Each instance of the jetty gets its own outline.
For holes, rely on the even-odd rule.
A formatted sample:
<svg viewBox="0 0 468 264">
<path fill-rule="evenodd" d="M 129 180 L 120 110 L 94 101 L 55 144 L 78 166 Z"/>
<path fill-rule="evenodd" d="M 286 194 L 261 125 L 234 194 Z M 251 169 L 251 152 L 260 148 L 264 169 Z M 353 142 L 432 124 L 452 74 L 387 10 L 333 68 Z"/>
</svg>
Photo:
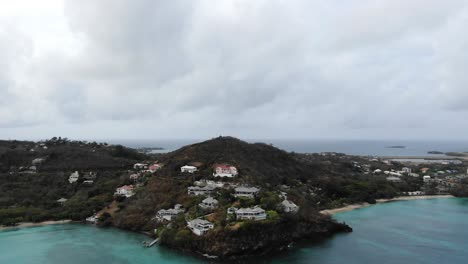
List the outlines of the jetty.
<svg viewBox="0 0 468 264">
<path fill-rule="evenodd" d="M 150 247 L 151 247 L 156 244 L 159 240 L 159 238 L 156 238 L 156 239 L 149 243 L 145 241 L 144 243 L 143 241 L 144 246 L 149 248 Z"/>
</svg>

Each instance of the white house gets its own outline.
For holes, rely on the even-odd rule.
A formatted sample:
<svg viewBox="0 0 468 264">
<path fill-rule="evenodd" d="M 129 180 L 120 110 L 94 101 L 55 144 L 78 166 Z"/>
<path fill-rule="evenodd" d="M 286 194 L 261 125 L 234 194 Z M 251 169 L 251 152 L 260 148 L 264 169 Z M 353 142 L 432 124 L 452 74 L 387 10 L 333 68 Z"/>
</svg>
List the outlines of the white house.
<svg viewBox="0 0 468 264">
<path fill-rule="evenodd" d="M 236 167 L 224 164 L 217 164 L 212 167 L 214 167 L 214 171 L 213 176 L 216 177 L 234 177 L 238 175 L 238 171 L 237 171 Z"/>
<path fill-rule="evenodd" d="M 197 167 L 188 165 L 183 166 L 181 168 L 181 172 L 184 173 L 194 173 L 198 170 Z"/>
<path fill-rule="evenodd" d="M 427 175 L 425 176 L 423 176 L 423 182 L 425 182 L 426 183 L 431 181 L 431 177 Z"/>
<path fill-rule="evenodd" d="M 185 210 L 183 209 L 182 205 L 178 204 L 177 204 L 173 207 L 175 208 L 167 209 L 162 209 L 157 212 L 155 219 L 162 221 L 164 220 L 171 221 L 176 218 L 179 214 L 184 213 Z"/>
<path fill-rule="evenodd" d="M 392 176 L 390 176 L 385 179 L 388 181 L 397 183 L 395 182 L 401 182 L 401 179 L 398 177 Z"/>
<path fill-rule="evenodd" d="M 70 175 L 68 180 L 70 184 L 75 182 L 78 181 L 79 177 L 79 175 L 78 171 L 76 171 Z"/>
<path fill-rule="evenodd" d="M 405 167 L 403 167 L 402 170 L 403 173 L 410 174 L 412 172 L 411 168 Z"/>
<path fill-rule="evenodd" d="M 214 224 L 206 220 L 199 219 L 195 219 L 187 222 L 187 225 L 190 230 L 196 235 L 201 236 L 203 235 L 210 230 L 214 228 Z"/>
<path fill-rule="evenodd" d="M 381 169 L 377 169 L 373 171 L 374 174 L 378 174 L 382 173 L 382 170 Z"/>
<path fill-rule="evenodd" d="M 146 169 L 148 166 L 148 164 L 142 163 L 136 163 L 135 165 L 134 163 L 134 168 L 135 170 L 139 170 Z"/>
<path fill-rule="evenodd" d="M 63 205 L 69 200 L 65 198 L 61 198 L 57 200 L 57 203 L 61 204 L 59 205 Z"/>
<path fill-rule="evenodd" d="M 250 208 L 242 208 L 238 209 L 235 213 L 238 220 L 256 220 L 254 221 L 262 220 L 266 219 L 266 211 L 261 208 L 257 206 L 256 207 Z"/>
<path fill-rule="evenodd" d="M 116 189 L 115 195 L 124 196 L 128 198 L 134 195 L 134 186 L 132 185 L 126 185 L 121 187 L 120 187 Z"/>
<path fill-rule="evenodd" d="M 191 195 L 196 195 L 194 196 L 203 195 L 208 195 L 212 194 L 215 189 L 215 187 L 211 186 L 206 186 L 202 187 L 196 186 L 191 186 L 187 188 L 188 190 L 188 194 Z"/>
<path fill-rule="evenodd" d="M 217 208 L 219 201 L 211 197 L 207 197 L 209 198 L 204 199 L 199 205 L 201 208 L 206 209 L 212 209 Z"/>
<path fill-rule="evenodd" d="M 236 189 L 235 187 L 235 192 L 234 196 L 237 197 L 241 197 L 254 198 L 259 191 L 259 189 L 255 187 L 237 187 Z"/>
<path fill-rule="evenodd" d="M 281 202 L 281 207 L 283 208 L 284 212 L 291 213 L 296 213 L 299 209 L 299 208 L 296 204 L 289 200 L 286 199 Z"/>
</svg>

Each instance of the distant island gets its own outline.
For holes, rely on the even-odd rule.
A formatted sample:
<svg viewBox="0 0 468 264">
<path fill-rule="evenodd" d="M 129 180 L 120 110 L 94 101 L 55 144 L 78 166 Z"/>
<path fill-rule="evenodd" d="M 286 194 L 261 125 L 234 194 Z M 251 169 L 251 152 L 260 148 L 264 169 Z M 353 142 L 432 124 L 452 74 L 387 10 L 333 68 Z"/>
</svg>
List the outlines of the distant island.
<svg viewBox="0 0 468 264">
<path fill-rule="evenodd" d="M 406 146 L 394 145 L 396 146 L 386 146 L 386 148 L 406 148 Z"/>
<path fill-rule="evenodd" d="M 433 154 L 442 155 L 446 153 L 439 151 L 429 151 L 426 153 L 431 154 Z"/>
<path fill-rule="evenodd" d="M 466 170 L 466 164 L 439 164 L 409 165 L 373 158 L 331 153 L 290 153 L 263 143 L 251 144 L 232 137 L 219 137 L 183 147 L 170 153 L 142 153 L 137 150 L 118 145 L 70 140 L 66 138 L 55 138 L 38 142 L 7 140 L 0 143 L 0 225 L 13 226 L 19 223 L 68 220 L 93 223 L 99 226 L 113 226 L 122 229 L 145 233 L 154 238 L 154 243 L 180 250 L 221 259 L 237 259 L 257 255 L 271 254 L 286 249 L 295 241 L 315 241 L 327 238 L 339 232 L 351 232 L 353 228 L 319 211 L 355 204 L 370 204 L 400 196 L 443 194 L 468 195 L 468 184 L 463 174 Z"/>
</svg>

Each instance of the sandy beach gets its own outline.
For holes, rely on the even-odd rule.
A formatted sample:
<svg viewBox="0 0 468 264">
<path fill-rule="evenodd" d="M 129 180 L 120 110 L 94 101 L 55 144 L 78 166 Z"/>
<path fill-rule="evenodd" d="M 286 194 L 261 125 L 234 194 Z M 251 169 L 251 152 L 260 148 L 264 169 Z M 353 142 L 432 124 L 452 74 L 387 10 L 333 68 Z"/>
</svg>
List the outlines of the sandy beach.
<svg viewBox="0 0 468 264">
<path fill-rule="evenodd" d="M 449 195 L 424 195 L 420 196 L 402 196 L 389 199 L 378 199 L 376 200 L 376 204 L 389 202 L 400 201 L 418 200 L 427 199 L 449 198 L 453 198 L 455 196 Z M 332 215 L 338 213 L 349 211 L 361 208 L 367 207 L 372 205 L 374 204 L 365 203 L 362 203 L 358 204 L 353 204 L 338 208 L 322 210 L 320 213 L 328 215 Z"/>
<path fill-rule="evenodd" d="M 70 223 L 73 221 L 71 220 L 59 220 L 57 221 L 47 221 L 35 223 L 29 222 L 18 223 L 17 225 L 13 226 L 0 226 L 0 231 L 5 230 L 7 230 L 19 228 L 31 227 L 44 226 L 48 225 L 65 224 Z"/>
</svg>

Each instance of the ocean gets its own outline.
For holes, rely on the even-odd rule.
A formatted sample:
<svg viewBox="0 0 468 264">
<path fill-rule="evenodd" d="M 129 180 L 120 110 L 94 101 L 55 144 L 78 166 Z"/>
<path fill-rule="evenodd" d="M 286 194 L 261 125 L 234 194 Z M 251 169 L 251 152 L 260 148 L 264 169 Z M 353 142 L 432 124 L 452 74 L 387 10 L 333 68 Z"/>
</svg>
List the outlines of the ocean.
<svg viewBox="0 0 468 264">
<path fill-rule="evenodd" d="M 468 141 L 444 141 L 390 140 L 318 140 L 270 139 L 266 140 L 258 139 L 245 139 L 245 141 L 253 143 L 258 142 L 266 143 L 290 152 L 306 153 L 335 152 L 344 153 L 350 155 L 398 156 L 445 156 L 441 155 L 428 154 L 428 151 L 455 152 L 463 152 L 468 151 Z M 159 147 L 164 149 L 157 152 L 170 152 L 186 145 L 203 141 L 205 140 L 188 139 L 183 140 L 109 140 L 108 142 L 114 144 L 120 144 L 125 146 L 134 148 L 141 147 Z M 389 148 L 392 146 L 405 146 L 405 148 Z"/>
<path fill-rule="evenodd" d="M 381 264 L 412 263 L 438 264 L 442 263 L 467 264 L 468 253 L 468 199 L 458 198 L 403 201 L 380 204 L 352 211 L 341 213 L 334 216 L 338 221 L 345 222 L 353 227 L 355 232 L 337 235 L 320 243 L 300 243 L 295 245 L 287 252 L 273 256 L 250 259 L 250 263 L 285 263 L 330 264 L 377 263 Z M 89 264 L 114 263 L 118 264 L 137 263 L 202 263 L 207 261 L 162 247 L 142 248 L 141 241 L 149 239 L 143 235 L 110 228 L 104 229 L 78 224 L 61 225 L 26 228 L 0 232 L 0 263 L 17 264 L 64 264 L 85 263 Z"/>
</svg>

